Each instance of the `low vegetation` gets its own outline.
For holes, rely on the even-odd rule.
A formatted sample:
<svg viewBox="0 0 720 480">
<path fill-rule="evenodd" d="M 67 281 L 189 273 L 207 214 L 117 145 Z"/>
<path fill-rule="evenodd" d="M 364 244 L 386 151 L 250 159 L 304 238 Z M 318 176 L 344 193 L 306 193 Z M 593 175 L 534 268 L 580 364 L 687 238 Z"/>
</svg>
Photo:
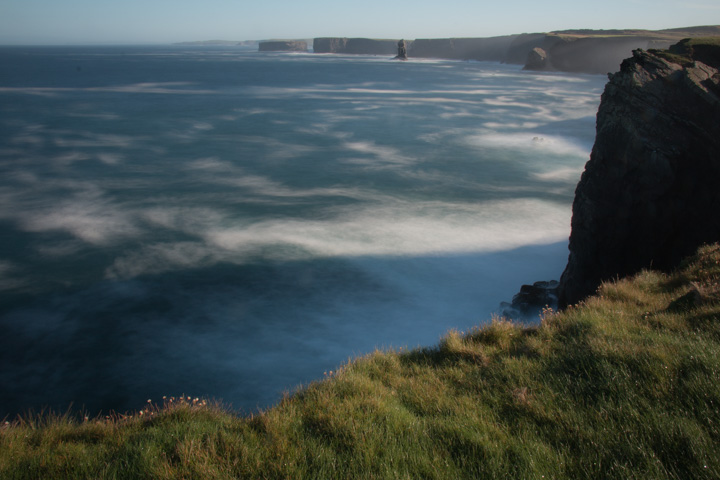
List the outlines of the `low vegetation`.
<svg viewBox="0 0 720 480">
<path fill-rule="evenodd" d="M 657 50 L 651 49 L 650 52 L 668 61 L 685 66 L 692 66 L 694 60 L 698 60 L 716 68 L 720 67 L 720 36 L 710 37 L 687 38 L 682 40 L 676 44 L 671 46 L 668 50 Z"/>
<path fill-rule="evenodd" d="M 646 39 L 664 40 L 674 42 L 690 37 L 700 37 L 709 38 L 720 35 L 720 26 L 716 25 L 707 25 L 709 26 L 692 27 L 658 30 L 628 29 L 609 29 L 604 30 L 582 29 L 561 30 L 549 33 L 549 35 L 558 36 L 571 39 L 574 38 L 592 38 L 615 37 L 638 37 Z"/>
<path fill-rule="evenodd" d="M 522 326 L 496 319 L 490 325 L 468 332 L 450 332 L 436 347 L 406 351 L 380 351 L 348 363 L 322 381 L 310 384 L 261 414 L 243 418 L 201 399 L 164 399 L 159 406 L 152 402 L 132 415 L 95 418 L 43 415 L 10 420 L 0 427 L 0 479 L 118 478 L 147 479 L 192 478 L 356 478 L 411 479 L 458 478 L 579 479 L 583 478 L 720 479 L 720 246 L 706 246 L 671 276 L 649 271 L 633 278 L 603 285 L 596 296 L 561 313 L 546 311 L 536 326 Z"/>
</svg>

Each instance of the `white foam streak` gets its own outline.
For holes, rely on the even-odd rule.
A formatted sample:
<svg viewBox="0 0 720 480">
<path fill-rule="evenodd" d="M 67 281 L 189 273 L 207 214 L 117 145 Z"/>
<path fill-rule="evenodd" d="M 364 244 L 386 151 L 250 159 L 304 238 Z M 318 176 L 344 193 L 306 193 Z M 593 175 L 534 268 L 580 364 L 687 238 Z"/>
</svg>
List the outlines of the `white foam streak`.
<svg viewBox="0 0 720 480">
<path fill-rule="evenodd" d="M 532 74 L 528 73 L 531 77 L 534 82 L 544 82 L 552 84 L 565 83 L 586 83 L 590 81 L 590 79 L 584 76 L 563 75 L 551 74 Z"/>
<path fill-rule="evenodd" d="M 124 158 L 121 154 L 106 152 L 104 153 L 99 153 L 98 158 L 101 162 L 107 165 L 116 165 L 122 162 Z"/>
<path fill-rule="evenodd" d="M 222 213 L 210 208 L 198 207 L 155 207 L 141 210 L 136 216 L 153 225 L 193 235 L 220 224 L 224 221 L 224 217 Z"/>
<path fill-rule="evenodd" d="M 26 215 L 18 215 L 18 220 L 23 229 L 30 232 L 64 231 L 88 243 L 96 245 L 105 245 L 113 243 L 121 239 L 137 236 L 140 232 L 133 220 L 131 213 L 111 204 L 103 199 L 97 192 L 87 191 L 68 200 L 62 201 L 57 205 L 41 207 Z"/>
<path fill-rule="evenodd" d="M 332 221 L 271 221 L 258 223 L 244 228 L 227 228 L 210 231 L 205 236 L 208 243 L 229 251 L 242 251 L 265 244 L 287 244 L 299 247 L 315 256 L 418 255 L 497 251 L 535 243 L 549 243 L 566 237 L 569 223 L 569 211 L 548 202 L 514 200 L 502 202 L 487 203 L 473 209 L 471 205 L 438 204 L 407 205 L 403 208 L 368 209 L 354 214 L 348 212 Z"/>
<path fill-rule="evenodd" d="M 147 246 L 126 256 L 118 258 L 105 272 L 106 278 L 131 278 L 146 274 L 157 274 L 187 268 L 197 268 L 212 265 L 223 258 L 214 255 L 212 250 L 202 243 L 188 242 L 179 242 L 177 243 L 164 243 Z"/>
<path fill-rule="evenodd" d="M 527 130 L 531 130 L 536 128 L 540 126 L 540 123 L 536 122 L 511 122 L 507 123 L 493 122 L 486 122 L 482 125 L 489 129 L 495 130 L 518 129 Z"/>
<path fill-rule="evenodd" d="M 372 161 L 365 160 L 355 161 L 358 163 L 364 163 L 379 167 L 390 165 L 406 165 L 414 162 L 415 160 L 409 156 L 403 155 L 399 149 L 391 147 L 377 145 L 373 142 L 358 142 L 346 142 L 343 147 L 354 152 L 369 155 L 373 157 Z"/>
<path fill-rule="evenodd" d="M 201 238 L 202 241 L 151 244 L 118 258 L 106 272 L 107 278 L 130 278 L 144 274 L 154 274 L 180 269 L 201 267 L 223 262 L 242 264 L 258 255 L 286 261 L 312 258 L 386 256 L 417 256 L 496 252 L 533 244 L 545 244 L 564 240 L 568 234 L 570 215 L 569 208 L 549 202 L 530 200 L 514 200 L 485 203 L 476 205 L 440 202 L 411 203 L 384 198 L 382 203 L 360 209 L 336 209 L 328 220 L 279 219 L 239 225 L 219 212 L 201 208 L 156 208 L 142 212 L 142 218 L 151 223 Z M 70 225 L 83 226 L 82 222 L 75 221 Z"/>
<path fill-rule="evenodd" d="M 246 173 L 244 169 L 235 166 L 228 162 L 223 162 L 213 158 L 207 158 L 188 163 L 188 168 L 200 171 L 206 175 L 198 177 L 198 179 L 211 184 L 233 186 L 246 190 L 246 193 L 271 200 L 312 197 L 319 196 L 349 197 L 359 199 L 377 199 L 375 195 L 358 189 L 348 188 L 320 187 L 304 189 L 298 188 L 292 188 L 264 176 Z M 245 197 L 245 201 L 251 200 Z"/>
<path fill-rule="evenodd" d="M 561 168 L 546 172 L 534 173 L 531 175 L 535 178 L 542 181 L 559 181 L 576 183 L 579 179 L 583 169 L 581 168 L 574 168 L 568 167 L 566 168 Z"/>
<path fill-rule="evenodd" d="M 466 142 L 470 145 L 483 148 L 496 148 L 507 149 L 517 151 L 537 151 L 550 154 L 563 155 L 572 155 L 586 158 L 589 154 L 589 148 L 578 144 L 573 141 L 563 137 L 528 132 L 518 133 L 492 133 L 482 133 L 478 135 L 473 135 L 466 138 Z"/>
</svg>

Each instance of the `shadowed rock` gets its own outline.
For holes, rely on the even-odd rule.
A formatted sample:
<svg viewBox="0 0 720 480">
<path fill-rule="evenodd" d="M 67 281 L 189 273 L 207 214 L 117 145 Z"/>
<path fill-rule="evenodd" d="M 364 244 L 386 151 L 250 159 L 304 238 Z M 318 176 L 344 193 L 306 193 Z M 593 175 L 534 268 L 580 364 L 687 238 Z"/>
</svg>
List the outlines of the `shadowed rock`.
<svg viewBox="0 0 720 480">
<path fill-rule="evenodd" d="M 524 318 L 537 316 L 544 308 L 548 307 L 556 309 L 558 305 L 558 282 L 554 280 L 549 281 L 540 281 L 536 282 L 531 285 L 522 285 L 519 293 L 513 296 L 512 303 L 502 302 L 500 305 L 503 317 L 519 320 Z"/>
<path fill-rule="evenodd" d="M 609 76 L 597 115 L 596 140 L 588 163 L 577 187 L 574 201 L 568 263 L 560 281 L 559 298 L 561 307 L 576 303 L 594 292 L 602 281 L 633 274 L 644 268 L 653 268 L 667 271 L 676 267 L 682 258 L 691 254 L 702 244 L 720 240 L 720 139 L 720 63 L 706 64 L 688 55 L 682 57 L 666 51 L 649 51 L 635 50 L 632 57 L 624 61 L 619 72 Z M 702 47 L 703 58 L 710 61 L 720 45 Z"/>
<path fill-rule="evenodd" d="M 307 41 L 293 40 L 284 40 L 280 41 L 264 41 L 259 43 L 259 51 L 263 52 L 274 51 L 306 52 L 308 49 Z"/>
<path fill-rule="evenodd" d="M 523 70 L 545 70 L 549 68 L 547 54 L 544 49 L 538 47 L 534 47 L 528 54 L 526 63 Z"/>
<path fill-rule="evenodd" d="M 359 38 L 331 37 L 322 37 L 313 39 L 313 53 L 359 54 L 366 55 L 391 55 L 397 52 L 398 41 L 394 40 Z"/>
<path fill-rule="evenodd" d="M 403 60 L 408 60 L 406 44 L 405 40 L 400 40 L 398 43 L 398 53 L 396 57 L 394 57 L 394 59 Z"/>
</svg>

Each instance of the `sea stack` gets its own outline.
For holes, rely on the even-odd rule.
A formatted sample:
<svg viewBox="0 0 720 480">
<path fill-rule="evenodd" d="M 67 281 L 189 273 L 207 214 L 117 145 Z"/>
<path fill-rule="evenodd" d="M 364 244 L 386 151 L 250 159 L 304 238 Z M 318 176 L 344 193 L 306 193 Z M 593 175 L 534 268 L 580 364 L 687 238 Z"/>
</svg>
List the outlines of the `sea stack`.
<svg viewBox="0 0 720 480">
<path fill-rule="evenodd" d="M 619 72 L 609 75 L 597 116 L 595 144 L 576 191 L 574 200 L 568 263 L 560 281 L 559 300 L 561 307 L 574 304 L 594 293 L 601 282 L 636 273 L 645 268 L 671 270 L 702 244 L 720 240 L 720 57 L 720 40 L 713 38 L 683 41 L 669 51 L 635 50 L 632 57 L 623 61 Z"/>
<path fill-rule="evenodd" d="M 406 43 L 404 39 L 402 39 L 398 41 L 398 52 L 396 57 L 394 57 L 395 59 L 402 60 L 408 60 L 407 52 Z"/>
</svg>

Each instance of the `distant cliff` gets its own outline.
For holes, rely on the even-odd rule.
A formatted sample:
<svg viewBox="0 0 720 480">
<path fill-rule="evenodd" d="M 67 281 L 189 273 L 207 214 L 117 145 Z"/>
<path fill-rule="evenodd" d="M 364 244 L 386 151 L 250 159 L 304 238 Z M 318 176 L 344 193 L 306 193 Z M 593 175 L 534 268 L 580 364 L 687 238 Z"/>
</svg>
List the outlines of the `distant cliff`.
<svg viewBox="0 0 720 480">
<path fill-rule="evenodd" d="M 393 40 L 383 39 L 332 37 L 322 37 L 313 39 L 313 53 L 357 54 L 374 55 L 396 55 L 398 51 L 398 39 Z"/>
<path fill-rule="evenodd" d="M 301 40 L 274 40 L 270 41 L 263 41 L 259 42 L 259 51 L 263 52 L 276 51 L 281 51 L 304 52 L 308 51 L 308 45 L 307 41 Z"/>
<path fill-rule="evenodd" d="M 544 55 L 544 60 L 541 64 L 533 63 L 534 57 L 529 54 L 525 69 L 531 70 L 545 70 L 571 72 L 601 74 L 617 71 L 622 60 L 626 58 L 636 49 L 666 49 L 677 40 L 660 38 L 650 35 L 591 36 L 580 36 L 551 34 L 546 36 L 540 49 L 535 51 Z"/>
<path fill-rule="evenodd" d="M 690 254 L 701 244 L 720 240 L 720 100 L 720 38 L 687 40 L 676 45 L 669 51 L 634 51 L 632 57 L 622 62 L 620 71 L 609 76 L 597 115 L 596 140 L 588 163 L 577 187 L 574 201 L 568 263 L 560 281 L 559 296 L 561 305 L 573 304 L 593 293 L 602 281 L 628 275 L 649 267 L 665 270 L 673 269 L 683 257 Z"/>
<path fill-rule="evenodd" d="M 533 46 L 541 44 L 546 34 L 523 34 L 498 37 L 472 38 L 420 39 L 412 41 L 406 41 L 408 56 L 418 58 L 435 58 L 465 60 L 495 61 L 520 64 L 524 63 L 528 52 Z M 315 53 L 359 54 L 371 55 L 393 55 L 397 53 L 397 46 L 398 40 L 334 37 L 314 38 L 313 49 Z"/>
<path fill-rule="evenodd" d="M 430 58 L 462 60 L 488 61 L 524 65 L 526 69 L 601 74 L 617 71 L 622 60 L 630 55 L 634 49 L 663 49 L 683 38 L 713 35 L 720 35 L 720 26 L 705 26 L 656 31 L 640 30 L 571 30 L 548 33 L 534 33 L 493 37 L 461 38 L 417 39 L 407 43 L 407 53 L 409 58 Z M 398 40 L 389 40 L 362 38 L 324 37 L 313 39 L 313 49 L 315 53 L 359 54 L 371 55 L 396 55 Z"/>
<path fill-rule="evenodd" d="M 523 64 L 530 49 L 543 41 L 545 34 L 524 34 L 482 38 L 456 38 L 434 39 L 418 39 L 412 42 L 409 52 L 409 57 L 424 58 L 436 58 L 466 60 L 491 61 Z"/>
<path fill-rule="evenodd" d="M 637 49 L 664 49 L 684 38 L 695 37 L 716 36 L 720 35 L 720 26 L 700 26 L 656 31 L 644 30 L 570 30 L 548 33 L 541 42 L 536 42 L 531 48 L 526 50 L 526 58 L 525 69 L 600 74 L 617 71 L 621 62 Z"/>
</svg>

